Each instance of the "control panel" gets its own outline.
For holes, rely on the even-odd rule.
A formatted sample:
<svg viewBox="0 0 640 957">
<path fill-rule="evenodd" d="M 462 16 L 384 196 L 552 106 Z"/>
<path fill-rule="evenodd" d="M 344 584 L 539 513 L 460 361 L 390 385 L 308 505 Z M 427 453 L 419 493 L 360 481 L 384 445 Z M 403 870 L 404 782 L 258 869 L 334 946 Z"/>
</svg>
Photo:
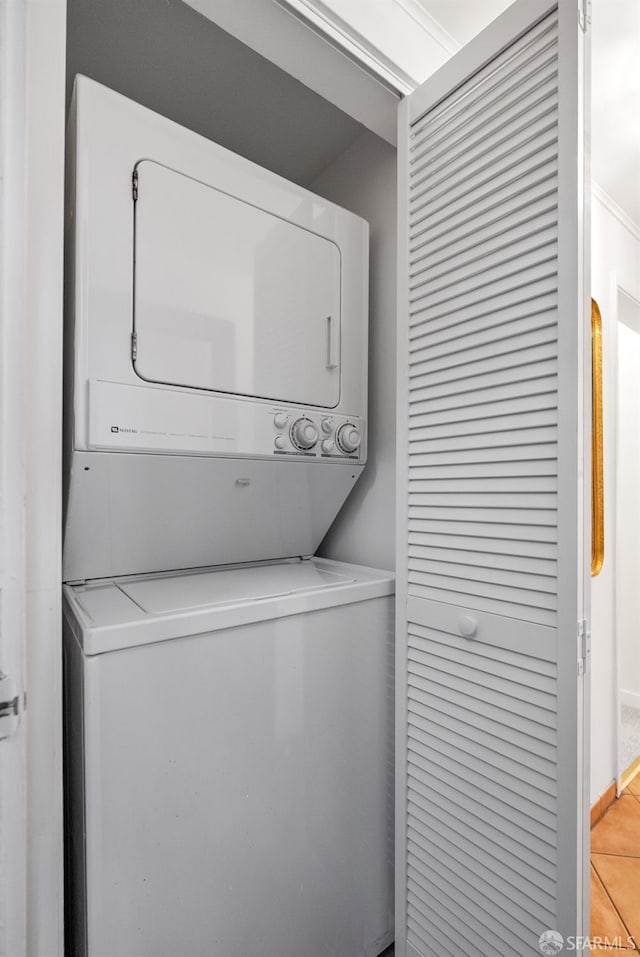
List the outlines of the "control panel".
<svg viewBox="0 0 640 957">
<path fill-rule="evenodd" d="M 274 454 L 299 454 L 335 458 L 349 458 L 358 459 L 360 446 L 362 442 L 361 425 L 358 418 L 288 410 L 276 410 L 273 414 L 273 446 Z"/>
<path fill-rule="evenodd" d="M 366 424 L 362 418 L 323 410 L 211 396 L 205 399 L 188 391 L 151 386 L 134 390 L 119 383 L 99 382 L 90 384 L 89 423 L 86 450 L 110 449 L 116 451 L 160 451 L 167 454 L 197 454 L 260 458 L 305 456 L 308 461 L 356 461 L 363 465 L 366 460 Z"/>
</svg>

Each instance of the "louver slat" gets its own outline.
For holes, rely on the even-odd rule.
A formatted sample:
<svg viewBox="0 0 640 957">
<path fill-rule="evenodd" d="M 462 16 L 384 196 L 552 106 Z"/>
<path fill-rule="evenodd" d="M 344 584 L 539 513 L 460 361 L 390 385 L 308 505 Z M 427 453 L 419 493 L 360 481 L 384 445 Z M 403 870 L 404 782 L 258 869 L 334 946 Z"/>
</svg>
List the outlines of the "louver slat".
<svg viewBox="0 0 640 957">
<path fill-rule="evenodd" d="M 412 212 L 447 195 L 455 197 L 467 191 L 469 183 L 484 182 L 487 175 L 503 173 L 519 162 L 535 155 L 534 143 L 538 149 L 542 146 L 551 148 L 556 141 L 557 99 L 554 91 L 553 97 L 538 101 L 534 108 L 524 114 L 526 119 L 523 123 L 522 114 L 512 117 L 511 121 L 500 125 L 492 135 L 487 131 L 477 143 L 467 141 L 459 155 L 451 155 L 441 168 L 433 168 L 431 163 L 425 161 L 415 172 L 415 178 L 411 185 L 414 190 L 411 207 Z M 552 76 L 546 84 L 548 90 L 557 90 L 557 77 Z"/>
<path fill-rule="evenodd" d="M 516 873 L 526 882 L 537 889 L 541 901 L 546 901 L 548 906 L 557 886 L 540 867 L 540 861 L 536 850 L 518 844 L 502 832 L 501 834 L 495 833 L 479 820 L 460 813 L 458 808 L 449 804 L 445 807 L 440 806 L 437 793 L 430 790 L 425 794 L 419 794 L 411 789 L 407 795 L 409 805 L 417 821 L 423 822 L 427 826 L 435 826 L 443 833 L 447 832 L 455 835 L 457 840 L 475 848 L 484 858 L 494 861 L 508 873 Z"/>
<path fill-rule="evenodd" d="M 553 85 L 556 79 L 555 46 L 552 42 L 544 53 L 537 58 L 534 72 L 502 96 L 501 100 L 486 103 L 482 113 L 478 114 L 473 121 L 463 124 L 457 139 L 449 133 L 445 138 L 445 145 L 439 149 L 436 138 L 430 138 L 428 153 L 420 148 L 420 143 L 415 146 L 410 165 L 411 180 L 422 181 L 426 172 L 435 180 L 443 169 L 451 164 L 454 170 L 458 168 L 458 162 L 468 149 L 474 148 L 479 144 L 485 144 L 498 136 L 501 140 L 516 135 L 521 128 L 520 121 L 523 113 L 541 106 L 543 110 L 549 103 L 554 101 L 555 89 Z"/>
<path fill-rule="evenodd" d="M 504 194 L 515 191 L 516 196 L 523 188 L 523 183 L 532 186 L 553 176 L 557 162 L 557 143 L 546 136 L 538 151 L 532 143 L 518 150 L 513 158 L 505 154 L 505 162 L 495 177 L 484 171 L 471 177 L 469 181 L 459 186 L 452 196 L 444 191 L 431 202 L 420 194 L 415 197 L 410 209 L 411 238 L 427 229 L 434 227 L 450 216 L 463 211 L 468 211 L 477 203 L 479 212 L 483 211 L 483 204 L 490 203 L 495 206 Z"/>
<path fill-rule="evenodd" d="M 478 111 L 478 104 L 485 108 L 491 104 L 500 104 L 502 96 L 508 95 L 510 90 L 525 82 L 530 76 L 538 74 L 542 66 L 540 57 L 544 57 L 544 63 L 549 62 L 548 53 L 550 46 L 555 50 L 557 43 L 557 19 L 551 16 L 529 31 L 526 36 L 512 45 L 508 59 L 502 58 L 501 70 L 493 72 L 494 61 L 477 73 L 472 84 L 468 84 L 464 94 L 447 100 L 430 111 L 428 124 L 416 123 L 413 127 L 409 151 L 411 164 L 415 154 L 426 141 L 437 144 L 442 137 L 450 139 L 473 123 Z"/>
<path fill-rule="evenodd" d="M 535 957 L 540 933 L 559 925 L 559 831 L 558 638 L 560 546 L 558 522 L 562 393 L 559 384 L 559 310 L 564 288 L 559 285 L 561 181 L 559 118 L 563 110 L 558 8 L 533 0 L 540 14 L 531 17 L 524 2 L 511 22 L 526 23 L 466 80 L 435 80 L 410 116 L 406 153 L 406 336 L 402 358 L 406 406 L 401 411 L 406 549 L 398 572 L 404 576 L 405 647 L 399 660 L 405 721 L 401 759 L 405 801 L 401 811 L 405 938 L 409 957 L 448 955 Z"/>
<path fill-rule="evenodd" d="M 490 192 L 470 210 L 464 208 L 456 215 L 450 214 L 442 219 L 439 225 L 431 224 L 430 229 L 422 228 L 416 229 L 411 237 L 410 252 L 412 262 L 422 253 L 435 255 L 457 242 L 484 241 L 483 231 L 489 236 L 505 222 L 505 228 L 515 221 L 523 224 L 538 212 L 555 206 L 557 199 L 557 175 L 553 165 L 547 170 L 536 176 L 526 185 L 517 182 L 496 196 Z M 508 204 L 508 211 L 503 210 Z"/>
<path fill-rule="evenodd" d="M 411 278 L 416 281 L 423 276 L 430 282 L 432 291 L 449 284 L 455 276 L 456 271 L 460 271 L 460 278 L 479 273 L 494 266 L 501 266 L 510 259 L 516 259 L 519 254 L 545 246 L 554 241 L 556 230 L 554 211 L 530 220 L 527 224 L 520 224 L 518 228 L 506 231 L 491 241 L 472 245 L 456 256 L 450 254 L 442 263 L 428 262 L 423 255 L 418 259 L 416 267 L 411 270 Z"/>
<path fill-rule="evenodd" d="M 447 239 L 426 241 L 415 245 L 410 260 L 410 275 L 412 276 L 421 270 L 426 259 L 430 260 L 432 275 L 437 275 L 439 269 L 452 263 L 473 262 L 475 256 L 502 249 L 555 223 L 556 219 L 555 197 L 546 196 L 532 202 L 524 203 L 524 211 L 517 209 L 497 221 L 493 220 L 481 225 L 477 222 L 457 238 L 451 236 Z"/>
<path fill-rule="evenodd" d="M 501 403 L 508 399 L 517 402 L 522 399 L 527 399 L 538 394 L 557 393 L 557 376 L 538 376 L 534 378 L 514 381 L 501 382 L 495 385 L 473 390 L 475 394 L 471 395 L 458 393 L 434 397 L 430 394 L 424 392 L 420 384 L 412 382 L 410 386 L 412 394 L 412 402 L 416 401 L 416 406 L 422 408 L 421 403 L 425 402 L 432 413 L 448 411 L 453 412 L 462 408 L 474 408 Z M 487 332 L 487 339 L 493 334 Z M 526 327 L 522 327 L 524 331 L 528 331 Z"/>
</svg>

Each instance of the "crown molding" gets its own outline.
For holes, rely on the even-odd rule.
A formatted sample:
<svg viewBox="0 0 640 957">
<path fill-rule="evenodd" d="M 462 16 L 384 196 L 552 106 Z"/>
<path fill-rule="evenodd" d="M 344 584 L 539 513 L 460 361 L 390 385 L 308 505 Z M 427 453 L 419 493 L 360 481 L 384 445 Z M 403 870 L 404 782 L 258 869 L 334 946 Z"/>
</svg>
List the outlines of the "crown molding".
<svg viewBox="0 0 640 957">
<path fill-rule="evenodd" d="M 188 5 L 231 35 L 355 119 L 394 147 L 397 137 L 397 110 L 399 93 L 355 58 L 346 54 L 343 47 L 306 23 L 274 0 L 184 0 Z"/>
<path fill-rule="evenodd" d="M 446 53 L 451 56 L 461 48 L 461 44 L 448 32 L 440 24 L 425 8 L 418 0 L 393 0 L 394 4 L 402 9 L 422 30 L 426 34 Z"/>
<path fill-rule="evenodd" d="M 412 92 L 418 84 L 414 79 L 370 42 L 352 26 L 342 19 L 320 0 L 273 0 L 276 4 L 301 21 L 308 27 L 339 48 L 348 56 L 356 61 L 399 96 L 403 96 Z"/>
<path fill-rule="evenodd" d="M 636 240 L 640 241 L 640 227 L 616 202 L 601 186 L 592 180 L 591 186 L 592 194 L 631 234 Z"/>
</svg>

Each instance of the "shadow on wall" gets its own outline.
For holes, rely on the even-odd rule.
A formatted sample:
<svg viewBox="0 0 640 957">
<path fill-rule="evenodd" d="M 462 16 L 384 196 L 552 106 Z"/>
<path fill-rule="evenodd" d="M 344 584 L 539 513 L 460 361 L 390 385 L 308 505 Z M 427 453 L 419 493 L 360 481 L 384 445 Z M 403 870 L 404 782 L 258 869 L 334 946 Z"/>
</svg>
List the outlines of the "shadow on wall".
<svg viewBox="0 0 640 957">
<path fill-rule="evenodd" d="M 371 133 L 365 132 L 346 152 L 309 185 L 312 190 L 365 218 L 370 223 L 370 282 L 368 460 L 365 470 L 319 548 L 319 554 L 329 558 L 393 570 L 395 566 L 395 493 L 396 271 L 397 230 L 396 221 L 396 150 Z"/>
<path fill-rule="evenodd" d="M 67 109 L 69 104 L 75 75 L 80 72 L 300 185 L 306 185 L 362 133 L 363 127 L 343 112 L 179 0 L 67 0 Z"/>
</svg>

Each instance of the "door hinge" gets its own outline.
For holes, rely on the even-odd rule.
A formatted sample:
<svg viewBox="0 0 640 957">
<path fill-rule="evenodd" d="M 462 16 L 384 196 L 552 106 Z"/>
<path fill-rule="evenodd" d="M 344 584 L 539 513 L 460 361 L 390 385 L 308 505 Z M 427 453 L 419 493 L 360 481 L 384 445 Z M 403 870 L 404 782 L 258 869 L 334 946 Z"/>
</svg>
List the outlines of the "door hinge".
<svg viewBox="0 0 640 957">
<path fill-rule="evenodd" d="M 131 336 L 131 357 L 133 362 L 135 362 L 137 358 L 137 333 L 134 331 Z"/>
<path fill-rule="evenodd" d="M 135 168 L 132 175 L 132 193 L 133 201 L 136 202 L 138 198 L 138 172 Z"/>
<path fill-rule="evenodd" d="M 26 707 L 26 694 L 20 694 L 17 680 L 11 676 L 0 672 L 0 741 L 8 738 L 14 734 L 17 730 Z"/>
<path fill-rule="evenodd" d="M 579 0 L 578 15 L 579 25 L 582 31 L 586 33 L 591 23 L 592 16 L 591 15 L 591 4 L 592 0 Z"/>
<path fill-rule="evenodd" d="M 578 674 L 581 675 L 587 672 L 590 653 L 590 632 L 588 628 L 586 619 L 583 619 L 578 622 L 578 629 L 577 633 L 578 641 Z"/>
</svg>

